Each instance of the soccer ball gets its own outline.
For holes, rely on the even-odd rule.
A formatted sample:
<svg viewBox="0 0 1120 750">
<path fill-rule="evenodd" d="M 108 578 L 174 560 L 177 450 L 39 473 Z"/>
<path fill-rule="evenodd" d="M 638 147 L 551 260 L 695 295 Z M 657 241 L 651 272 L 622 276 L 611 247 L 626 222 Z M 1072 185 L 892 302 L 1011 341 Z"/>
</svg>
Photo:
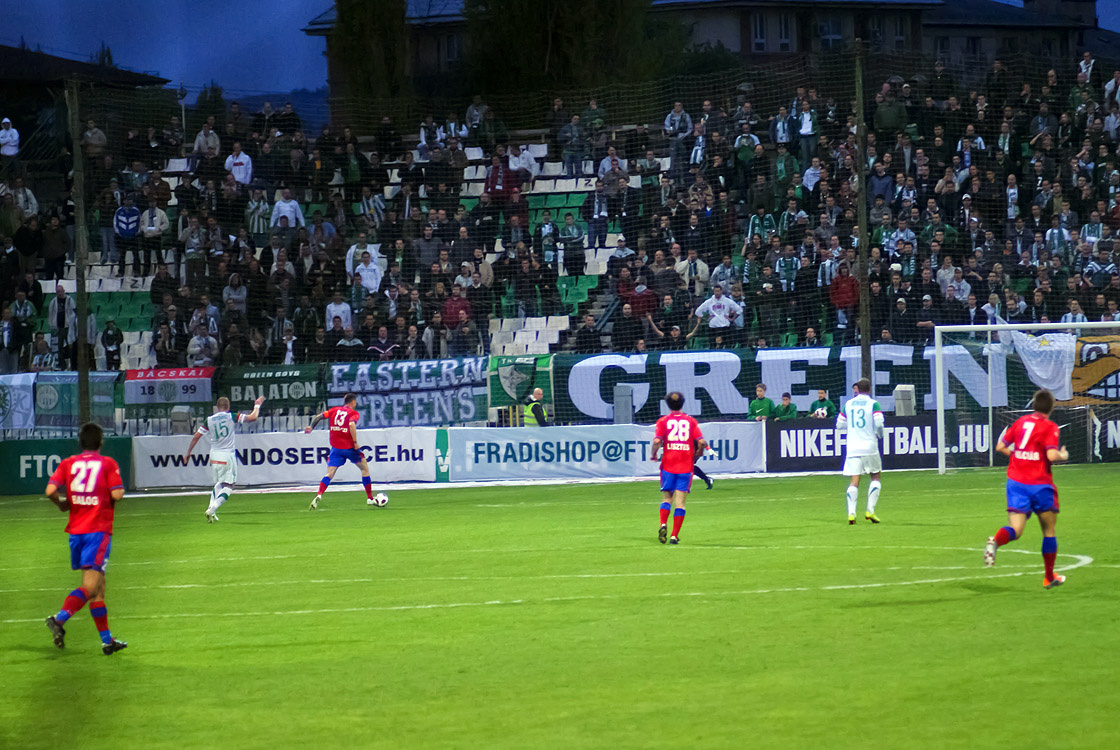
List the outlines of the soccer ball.
<svg viewBox="0 0 1120 750">
<path fill-rule="evenodd" d="M 828 413 L 827 409 L 822 407 L 823 408 L 819 408 L 813 412 L 813 416 L 817 418 L 826 418 Z"/>
<path fill-rule="evenodd" d="M 384 493 L 376 493 L 373 498 L 367 501 L 367 505 L 380 507 L 384 507 L 388 502 L 388 496 Z"/>
</svg>

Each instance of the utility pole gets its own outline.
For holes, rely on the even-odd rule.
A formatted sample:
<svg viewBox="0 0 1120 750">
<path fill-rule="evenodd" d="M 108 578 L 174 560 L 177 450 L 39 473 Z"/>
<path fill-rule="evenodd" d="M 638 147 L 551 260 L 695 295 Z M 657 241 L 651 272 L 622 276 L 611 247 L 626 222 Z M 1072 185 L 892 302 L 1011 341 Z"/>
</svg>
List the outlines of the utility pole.
<svg viewBox="0 0 1120 750">
<path fill-rule="evenodd" d="M 73 177 L 71 197 L 74 205 L 75 237 L 76 242 L 75 261 L 77 328 L 78 416 L 79 425 L 91 421 L 91 405 L 89 381 L 89 342 L 87 338 L 88 312 L 88 299 L 86 285 L 86 275 L 88 260 L 88 231 L 86 214 L 84 184 L 84 158 L 80 142 L 79 86 L 76 80 L 66 82 L 66 100 L 68 112 L 69 130 L 73 151 Z"/>
<path fill-rule="evenodd" d="M 856 164 L 859 183 L 859 194 L 857 204 L 857 218 L 859 226 L 857 235 L 859 264 L 859 325 L 861 349 L 861 377 L 872 380 L 872 371 L 870 317 L 868 201 L 867 166 L 866 160 L 867 148 L 867 126 L 865 120 L 863 69 L 864 48 L 861 38 L 855 38 L 855 91 L 857 135 L 857 155 Z"/>
</svg>

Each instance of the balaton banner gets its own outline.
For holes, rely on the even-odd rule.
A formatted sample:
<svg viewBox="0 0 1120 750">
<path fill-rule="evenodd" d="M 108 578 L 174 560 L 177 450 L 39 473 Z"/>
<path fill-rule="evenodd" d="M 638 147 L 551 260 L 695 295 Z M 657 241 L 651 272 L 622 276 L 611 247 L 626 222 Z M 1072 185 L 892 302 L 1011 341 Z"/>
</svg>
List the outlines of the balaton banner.
<svg viewBox="0 0 1120 750">
<path fill-rule="evenodd" d="M 654 429 L 652 425 L 602 425 L 588 426 L 505 428 L 448 428 L 450 481 L 486 481 L 520 479 L 590 479 L 620 477 L 659 477 L 659 464 L 651 460 L 649 451 Z M 698 462 L 706 472 L 740 473 L 765 471 L 764 431 L 761 423 L 701 423 L 701 429 L 713 450 Z"/>
<path fill-rule="evenodd" d="M 253 433 L 237 435 L 238 486 L 316 484 L 325 473 L 330 449 L 327 430 L 322 428 L 311 433 Z M 414 481 L 425 482 L 435 481 L 436 463 L 436 428 L 413 428 L 386 430 L 358 430 L 359 445 L 369 464 L 374 483 Z M 135 484 L 137 488 L 179 487 L 211 487 L 213 483 L 206 438 L 202 440 L 189 460 L 183 460 L 191 436 L 142 436 L 134 438 L 132 443 Z M 339 469 L 335 480 L 343 483 L 360 481 L 360 471 L 355 465 L 349 464 Z"/>
</svg>

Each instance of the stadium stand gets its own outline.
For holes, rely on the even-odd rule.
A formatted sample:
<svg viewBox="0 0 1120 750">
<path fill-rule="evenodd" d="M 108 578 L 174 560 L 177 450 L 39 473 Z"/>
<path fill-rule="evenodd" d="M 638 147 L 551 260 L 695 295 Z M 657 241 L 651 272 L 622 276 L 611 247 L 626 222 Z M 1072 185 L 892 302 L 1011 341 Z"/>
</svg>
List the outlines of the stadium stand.
<svg viewBox="0 0 1120 750">
<path fill-rule="evenodd" d="M 177 115 L 160 122 L 139 114 L 107 134 L 91 115 L 81 135 L 92 262 L 88 282 L 97 368 L 250 363 L 382 358 L 367 339 L 383 324 L 397 337 L 414 324 L 423 335 L 425 358 L 456 352 L 530 354 L 576 349 L 576 331 L 591 313 L 601 349 L 787 346 L 849 343 L 858 339 L 857 201 L 869 205 L 873 340 L 924 341 L 935 322 L 1059 320 L 1077 304 L 1088 319 L 1118 319 L 1120 200 L 1120 73 L 1074 64 L 1007 71 L 997 62 L 978 85 L 962 86 L 939 63 L 909 79 L 891 75 L 868 100 L 870 175 L 859 183 L 848 89 L 782 84 L 683 102 L 640 131 L 635 122 L 610 122 L 592 138 L 575 117 L 553 118 L 494 143 L 485 123 L 426 122 L 405 135 L 387 125 L 366 134 L 328 126 L 310 135 L 291 106 L 243 113 L 235 104 L 184 132 Z M 8 339 L 0 370 L 64 368 L 72 356 L 73 214 L 66 163 L 21 162 L 13 122 L 4 123 L 0 231 L 5 251 L 0 287 Z M 694 314 L 719 285 L 724 301 Z M 39 334 L 50 346 L 50 356 L 37 356 Z"/>
</svg>

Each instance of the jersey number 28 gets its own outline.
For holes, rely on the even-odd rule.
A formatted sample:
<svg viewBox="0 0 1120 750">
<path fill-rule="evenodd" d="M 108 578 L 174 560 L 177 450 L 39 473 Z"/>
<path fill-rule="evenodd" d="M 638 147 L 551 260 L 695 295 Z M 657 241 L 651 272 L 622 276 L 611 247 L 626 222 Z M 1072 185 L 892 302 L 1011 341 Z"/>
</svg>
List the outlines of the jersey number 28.
<svg viewBox="0 0 1120 750">
<path fill-rule="evenodd" d="M 667 438 L 668 442 L 688 442 L 690 434 L 690 423 L 686 420 L 672 420 L 667 423 L 668 432 Z"/>
</svg>

